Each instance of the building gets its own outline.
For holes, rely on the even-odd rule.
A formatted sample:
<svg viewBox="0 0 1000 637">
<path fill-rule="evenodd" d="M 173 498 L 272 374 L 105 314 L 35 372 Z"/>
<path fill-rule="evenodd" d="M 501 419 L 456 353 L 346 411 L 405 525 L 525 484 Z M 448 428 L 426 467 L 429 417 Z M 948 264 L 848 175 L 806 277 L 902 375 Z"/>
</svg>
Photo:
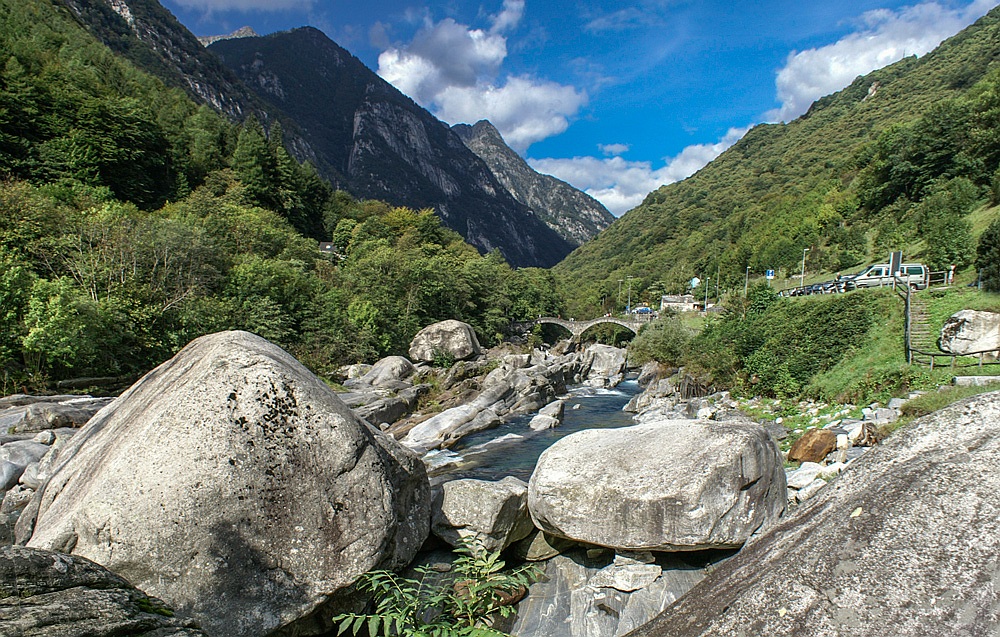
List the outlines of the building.
<svg viewBox="0 0 1000 637">
<path fill-rule="evenodd" d="M 701 308 L 692 294 L 685 294 L 683 295 L 662 295 L 661 300 L 660 311 L 670 310 L 687 312 L 688 311 L 699 311 Z"/>
</svg>

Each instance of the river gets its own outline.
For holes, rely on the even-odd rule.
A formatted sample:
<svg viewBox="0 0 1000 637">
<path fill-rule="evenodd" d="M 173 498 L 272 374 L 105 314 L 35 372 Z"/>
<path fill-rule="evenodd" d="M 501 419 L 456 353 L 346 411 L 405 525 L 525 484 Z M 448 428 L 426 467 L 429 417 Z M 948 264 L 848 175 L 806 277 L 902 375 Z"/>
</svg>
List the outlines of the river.
<svg viewBox="0 0 1000 637">
<path fill-rule="evenodd" d="M 576 386 L 571 388 L 565 398 L 566 408 L 562 424 L 554 428 L 536 432 L 527 426 L 534 414 L 517 417 L 495 428 L 464 437 L 451 449 L 430 452 L 424 459 L 433 483 L 460 478 L 475 478 L 485 480 L 498 480 L 506 476 L 514 476 L 527 482 L 541 453 L 564 436 L 586 429 L 625 427 L 634 424 L 631 414 L 621 410 L 639 390 L 636 380 L 630 379 L 611 389 Z"/>
</svg>

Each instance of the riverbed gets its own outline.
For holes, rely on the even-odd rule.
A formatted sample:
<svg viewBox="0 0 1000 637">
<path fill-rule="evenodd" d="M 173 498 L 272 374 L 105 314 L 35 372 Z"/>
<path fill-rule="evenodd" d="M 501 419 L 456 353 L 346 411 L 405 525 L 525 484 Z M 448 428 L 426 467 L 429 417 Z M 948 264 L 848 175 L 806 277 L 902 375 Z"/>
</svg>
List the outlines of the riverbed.
<svg viewBox="0 0 1000 637">
<path fill-rule="evenodd" d="M 528 481 L 538 459 L 542 452 L 564 436 L 586 429 L 617 428 L 635 424 L 631 414 L 621 410 L 640 389 L 635 379 L 627 379 L 614 388 L 596 388 L 582 385 L 572 387 L 564 398 L 566 405 L 562 424 L 554 428 L 541 431 L 533 431 L 527 426 L 534 414 L 516 417 L 498 427 L 465 437 L 451 449 L 431 451 L 424 459 L 433 483 L 462 478 L 473 478 L 485 480 L 498 480 L 509 475 Z"/>
</svg>

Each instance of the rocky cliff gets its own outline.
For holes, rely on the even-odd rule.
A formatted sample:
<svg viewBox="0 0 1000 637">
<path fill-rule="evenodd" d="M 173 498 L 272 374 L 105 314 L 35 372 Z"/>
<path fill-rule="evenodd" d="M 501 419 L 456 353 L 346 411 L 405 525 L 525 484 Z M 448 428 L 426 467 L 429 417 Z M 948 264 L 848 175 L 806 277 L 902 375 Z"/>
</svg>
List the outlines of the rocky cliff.
<svg viewBox="0 0 1000 637">
<path fill-rule="evenodd" d="M 563 181 L 551 176 L 538 173 L 519 155 L 506 144 L 498 131 L 490 122 L 483 120 L 474 125 L 460 124 L 451 127 L 469 148 L 485 162 L 499 182 L 520 202 L 528 207 L 551 228 L 575 246 L 581 245 L 594 237 L 614 221 L 614 217 L 600 202 Z"/>
</svg>

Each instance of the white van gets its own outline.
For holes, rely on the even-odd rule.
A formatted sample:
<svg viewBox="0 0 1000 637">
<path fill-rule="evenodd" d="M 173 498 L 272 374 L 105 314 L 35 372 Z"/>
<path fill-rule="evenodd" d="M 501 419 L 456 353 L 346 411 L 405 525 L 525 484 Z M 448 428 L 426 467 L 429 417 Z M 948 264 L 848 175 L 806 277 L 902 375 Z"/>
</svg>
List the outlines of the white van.
<svg viewBox="0 0 1000 637">
<path fill-rule="evenodd" d="M 857 274 L 843 279 L 846 290 L 861 288 L 884 287 L 893 285 L 894 277 L 890 271 L 890 264 L 874 264 Z M 921 290 L 928 287 L 928 269 L 925 265 L 917 263 L 903 263 L 896 274 L 897 284 L 904 284 L 916 290 Z"/>
</svg>

